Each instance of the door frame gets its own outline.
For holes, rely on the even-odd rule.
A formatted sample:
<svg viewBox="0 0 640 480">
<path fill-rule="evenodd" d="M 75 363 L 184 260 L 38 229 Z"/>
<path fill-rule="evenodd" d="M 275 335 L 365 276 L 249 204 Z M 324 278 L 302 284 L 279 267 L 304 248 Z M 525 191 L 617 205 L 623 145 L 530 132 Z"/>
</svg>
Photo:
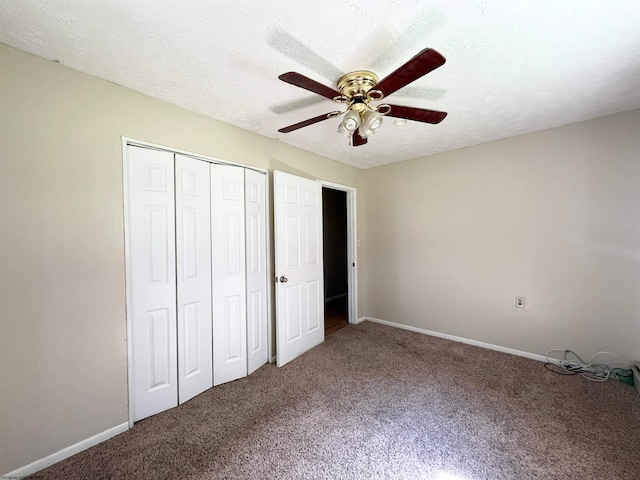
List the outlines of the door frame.
<svg viewBox="0 0 640 480">
<path fill-rule="evenodd" d="M 129 221 L 128 167 L 129 163 L 128 146 L 133 146 L 179 154 L 210 163 L 236 166 L 250 169 L 265 174 L 265 193 L 267 205 L 266 212 L 266 245 L 268 254 L 267 263 L 267 324 L 268 346 L 268 360 L 273 364 L 274 354 L 273 350 L 274 336 L 272 325 L 272 309 L 273 283 L 271 279 L 274 278 L 272 262 L 268 259 L 272 248 L 271 232 L 272 216 L 269 206 L 271 199 L 271 174 L 269 170 L 250 165 L 221 159 L 176 148 L 123 136 L 121 136 L 122 149 L 123 183 L 123 206 L 124 214 L 123 218 L 125 267 L 125 297 L 126 319 L 127 365 L 128 417 L 129 429 L 134 426 L 134 390 L 132 380 L 133 376 L 132 351 L 132 308 L 131 301 L 132 297 L 130 271 L 130 256 Z"/>
<path fill-rule="evenodd" d="M 316 181 L 320 183 L 323 187 L 346 192 L 347 196 L 347 264 L 352 267 L 348 269 L 348 320 L 350 324 L 354 324 L 358 323 L 358 273 L 357 250 L 358 245 L 357 234 L 357 215 L 356 188 L 349 186 L 317 179 Z"/>
</svg>

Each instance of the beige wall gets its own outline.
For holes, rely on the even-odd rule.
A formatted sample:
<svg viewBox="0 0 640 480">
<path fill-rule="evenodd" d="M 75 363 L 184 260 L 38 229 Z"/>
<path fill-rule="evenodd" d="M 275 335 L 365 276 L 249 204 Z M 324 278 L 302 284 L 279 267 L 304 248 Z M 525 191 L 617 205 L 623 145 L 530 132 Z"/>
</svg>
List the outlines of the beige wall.
<svg viewBox="0 0 640 480">
<path fill-rule="evenodd" d="M 0 474 L 6 473 L 121 423 L 127 421 L 127 388 L 121 135 L 264 168 L 281 170 L 300 175 L 360 187 L 361 171 L 150 98 L 124 88 L 4 46 L 0 46 L 0 214 L 2 233 L 0 244 L 0 416 Z"/>
<path fill-rule="evenodd" d="M 627 358 L 640 359 L 640 111 L 633 111 L 451 152 L 365 171 L 365 214 L 361 264 L 365 265 L 363 288 L 364 312 L 369 316 L 538 354 L 553 348 L 571 348 L 587 358 L 602 347 L 614 348 Z M 516 294 L 526 297 L 526 309 L 513 308 Z"/>
</svg>

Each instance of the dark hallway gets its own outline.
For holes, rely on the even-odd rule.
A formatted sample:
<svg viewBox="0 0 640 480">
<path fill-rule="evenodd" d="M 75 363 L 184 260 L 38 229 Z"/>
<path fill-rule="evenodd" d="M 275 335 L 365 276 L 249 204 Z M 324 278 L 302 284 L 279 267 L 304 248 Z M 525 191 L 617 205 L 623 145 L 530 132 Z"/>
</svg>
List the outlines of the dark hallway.
<svg viewBox="0 0 640 480">
<path fill-rule="evenodd" d="M 348 296 L 347 211 L 347 192 L 323 187 L 323 231 L 324 253 L 324 284 L 325 306 L 325 337 L 330 334 L 348 325 Z"/>
</svg>

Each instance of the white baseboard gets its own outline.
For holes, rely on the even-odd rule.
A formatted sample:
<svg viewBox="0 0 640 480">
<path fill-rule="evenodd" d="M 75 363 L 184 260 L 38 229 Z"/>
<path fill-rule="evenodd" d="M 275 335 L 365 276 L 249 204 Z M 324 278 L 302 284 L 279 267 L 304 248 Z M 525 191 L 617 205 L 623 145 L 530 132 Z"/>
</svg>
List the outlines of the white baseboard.
<svg viewBox="0 0 640 480">
<path fill-rule="evenodd" d="M 23 478 L 63 460 L 73 455 L 105 441 L 129 429 L 129 423 L 125 422 L 72 445 L 52 454 L 13 471 L 0 476 L 0 478 Z"/>
<path fill-rule="evenodd" d="M 362 317 L 358 318 L 355 322 L 357 324 L 358 324 L 366 320 L 367 320 L 368 317 Z"/>
<path fill-rule="evenodd" d="M 539 361 L 546 362 L 545 356 L 501 346 L 487 343 L 465 338 L 424 329 L 420 328 L 371 317 L 363 317 L 357 321 L 359 322 L 365 320 L 393 327 L 398 328 L 454 341 L 480 347 Z"/>
<path fill-rule="evenodd" d="M 270 358 L 269 363 L 274 364 L 272 363 L 276 363 L 277 357 L 277 355 L 276 357 L 275 355 Z"/>
</svg>

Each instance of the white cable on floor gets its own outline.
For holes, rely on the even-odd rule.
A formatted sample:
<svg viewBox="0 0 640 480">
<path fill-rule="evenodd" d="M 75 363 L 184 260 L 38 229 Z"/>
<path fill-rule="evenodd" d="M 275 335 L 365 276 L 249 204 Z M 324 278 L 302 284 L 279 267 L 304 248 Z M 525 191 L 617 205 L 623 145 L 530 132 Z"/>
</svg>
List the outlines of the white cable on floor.
<svg viewBox="0 0 640 480">
<path fill-rule="evenodd" d="M 592 381 L 603 382 L 611 378 L 628 383 L 626 380 L 632 375 L 631 367 L 613 354 L 606 351 L 600 351 L 593 355 L 587 364 L 575 352 L 565 349 L 552 349 L 547 352 L 545 356 L 548 364 L 554 365 L 565 371 L 567 375 L 572 375 L 579 374 L 583 377 Z M 601 355 L 608 355 L 614 357 L 614 360 L 604 363 L 597 364 L 594 360 Z M 561 359 L 549 356 L 555 352 L 562 352 L 565 357 Z M 577 360 L 570 360 L 566 357 L 571 353 Z M 625 365 L 623 367 L 612 367 L 611 364 Z"/>
</svg>

